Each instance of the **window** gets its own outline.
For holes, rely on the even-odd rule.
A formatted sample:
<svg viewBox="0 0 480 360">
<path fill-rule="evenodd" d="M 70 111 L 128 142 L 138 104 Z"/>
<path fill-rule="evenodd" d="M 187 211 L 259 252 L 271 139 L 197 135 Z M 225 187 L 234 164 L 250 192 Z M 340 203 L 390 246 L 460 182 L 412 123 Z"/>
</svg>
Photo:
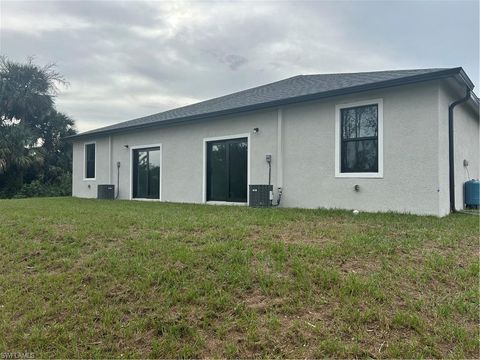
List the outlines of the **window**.
<svg viewBox="0 0 480 360">
<path fill-rule="evenodd" d="M 341 173 L 352 172 L 378 172 L 378 107 L 376 104 L 358 107 L 341 109 L 341 132 L 342 136 L 341 141 Z"/>
<path fill-rule="evenodd" d="M 337 106 L 336 143 L 336 177 L 382 177 L 383 175 L 382 123 L 382 114 L 383 108 L 381 100 Z"/>
<path fill-rule="evenodd" d="M 89 144 L 85 144 L 85 179 L 95 179 L 96 163 L 95 165 L 96 157 L 96 147 L 95 143 L 91 143 Z"/>
</svg>

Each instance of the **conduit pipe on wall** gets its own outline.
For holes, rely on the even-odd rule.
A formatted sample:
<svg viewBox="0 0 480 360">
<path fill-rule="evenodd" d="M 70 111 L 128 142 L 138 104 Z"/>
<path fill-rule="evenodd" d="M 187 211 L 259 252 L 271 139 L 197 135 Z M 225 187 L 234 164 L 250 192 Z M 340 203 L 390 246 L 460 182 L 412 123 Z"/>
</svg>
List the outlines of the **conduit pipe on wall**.
<svg viewBox="0 0 480 360">
<path fill-rule="evenodd" d="M 109 150 L 108 154 L 109 158 L 109 167 L 108 165 L 109 174 L 108 178 L 109 180 L 108 184 L 112 184 L 112 141 L 111 134 L 108 138 L 108 144 Z"/>
<path fill-rule="evenodd" d="M 277 110 L 277 176 L 276 178 L 278 194 L 277 202 L 276 206 L 280 205 L 281 198 L 283 190 L 283 139 L 284 133 L 283 114 L 283 110 L 280 106 Z"/>
<path fill-rule="evenodd" d="M 282 108 L 278 108 L 277 113 L 277 187 L 283 187 L 283 112 Z"/>
<path fill-rule="evenodd" d="M 448 123 L 449 149 L 449 182 L 450 204 L 450 209 L 452 213 L 456 212 L 455 203 L 455 184 L 454 151 L 454 109 L 456 106 L 469 100 L 471 95 L 471 89 L 467 87 L 465 96 L 461 98 L 450 104 L 449 109 Z"/>
</svg>

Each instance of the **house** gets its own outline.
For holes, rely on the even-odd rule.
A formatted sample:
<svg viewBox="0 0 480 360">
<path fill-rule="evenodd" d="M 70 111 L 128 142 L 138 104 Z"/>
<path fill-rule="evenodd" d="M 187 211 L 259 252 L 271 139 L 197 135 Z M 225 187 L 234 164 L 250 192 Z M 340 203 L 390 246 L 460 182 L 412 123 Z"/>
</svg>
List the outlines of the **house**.
<svg viewBox="0 0 480 360">
<path fill-rule="evenodd" d="M 444 216 L 454 209 L 463 209 L 463 183 L 470 178 L 479 178 L 479 100 L 471 90 L 475 87 L 461 67 L 456 68 L 386 71 L 336 74 L 302 75 L 179 108 L 89 131 L 71 137 L 73 144 L 73 197 L 96 198 L 99 184 L 115 184 L 118 199 L 130 199 L 196 203 L 249 203 L 248 184 L 273 184 L 275 204 L 282 191 L 280 207 L 357 209 L 363 211 L 391 211 Z"/>
</svg>

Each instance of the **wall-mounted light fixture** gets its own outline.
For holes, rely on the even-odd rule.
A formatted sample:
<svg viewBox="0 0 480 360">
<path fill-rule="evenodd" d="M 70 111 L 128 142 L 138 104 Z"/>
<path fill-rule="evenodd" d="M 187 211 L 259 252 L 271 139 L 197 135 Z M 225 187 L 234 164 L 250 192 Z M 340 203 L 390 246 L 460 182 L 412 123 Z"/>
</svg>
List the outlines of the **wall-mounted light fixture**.
<svg viewBox="0 0 480 360">
<path fill-rule="evenodd" d="M 124 147 L 128 149 L 129 147 L 128 143 L 127 145 L 124 145 Z"/>
<path fill-rule="evenodd" d="M 357 183 L 357 185 L 354 185 L 354 191 L 356 191 L 356 192 L 360 191 L 360 187 Z"/>
<path fill-rule="evenodd" d="M 259 132 L 259 128 L 257 127 L 256 126 L 253 130 L 253 133 L 256 134 Z"/>
</svg>

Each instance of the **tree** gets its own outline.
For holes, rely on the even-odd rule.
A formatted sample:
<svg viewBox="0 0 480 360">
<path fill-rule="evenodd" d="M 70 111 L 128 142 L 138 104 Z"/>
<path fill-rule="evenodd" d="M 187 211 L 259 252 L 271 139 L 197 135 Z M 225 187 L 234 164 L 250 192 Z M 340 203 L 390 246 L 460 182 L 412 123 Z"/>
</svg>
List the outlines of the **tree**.
<svg viewBox="0 0 480 360">
<path fill-rule="evenodd" d="M 44 167 L 43 171 L 44 181 L 48 183 L 58 178 L 64 173 L 67 168 L 69 173 L 72 161 L 72 154 L 71 144 L 62 140 L 68 136 L 76 134 L 74 127 L 74 121 L 65 114 L 52 110 L 40 121 L 37 127 L 42 143 L 41 149 L 44 159 Z"/>
<path fill-rule="evenodd" d="M 60 180 L 64 181 L 65 175 L 70 173 L 71 163 L 71 146 L 62 139 L 66 136 L 75 134 L 74 121 L 66 115 L 56 111 L 54 100 L 58 92 L 58 86 L 67 84 L 63 76 L 56 71 L 53 64 L 42 67 L 35 65 L 32 58 L 28 58 L 26 62 L 22 64 L 11 61 L 4 57 L 0 57 L 0 196 L 10 197 L 19 191 L 25 183 L 36 181 L 46 186 L 53 185 Z"/>
<path fill-rule="evenodd" d="M 2 56 L 0 60 L 0 118 L 3 120 L 13 120 L 24 121 L 28 127 L 34 128 L 40 119 L 54 107 L 54 98 L 58 91 L 58 86 L 67 84 L 64 78 L 55 69 L 55 65 L 51 64 L 41 67 L 33 64 L 33 58 L 28 58 L 25 64 L 16 63 Z"/>
<path fill-rule="evenodd" d="M 28 168 L 36 163 L 40 163 L 42 159 L 41 155 L 37 153 L 33 150 L 32 141 L 33 137 L 30 130 L 21 123 L 7 124 L 2 123 L 0 126 L 0 181 L 1 196 L 5 197 L 10 197 L 14 195 L 23 184 L 23 175 Z"/>
</svg>

